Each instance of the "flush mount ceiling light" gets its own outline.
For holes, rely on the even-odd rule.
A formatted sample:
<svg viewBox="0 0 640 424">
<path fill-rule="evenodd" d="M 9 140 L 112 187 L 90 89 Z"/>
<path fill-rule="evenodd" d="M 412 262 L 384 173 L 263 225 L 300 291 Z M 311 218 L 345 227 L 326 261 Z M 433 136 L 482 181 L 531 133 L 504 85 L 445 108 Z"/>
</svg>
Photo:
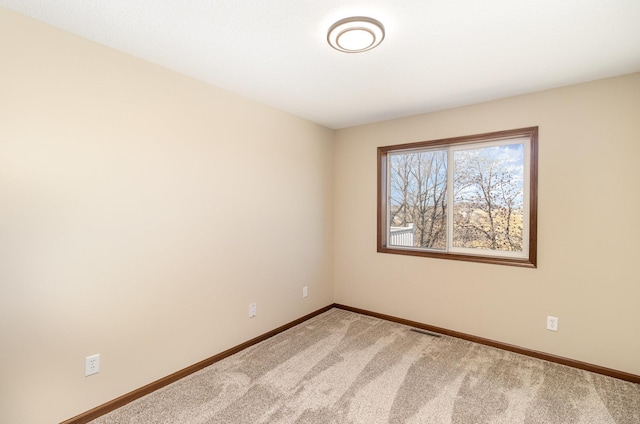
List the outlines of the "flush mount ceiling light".
<svg viewBox="0 0 640 424">
<path fill-rule="evenodd" d="M 342 52 L 353 53 L 363 52 L 372 49 L 380 44 L 384 38 L 385 34 L 383 25 L 378 21 L 374 19 L 366 17 L 350 17 L 339 21 L 332 25 L 328 31 L 327 40 L 332 47 Z"/>
</svg>

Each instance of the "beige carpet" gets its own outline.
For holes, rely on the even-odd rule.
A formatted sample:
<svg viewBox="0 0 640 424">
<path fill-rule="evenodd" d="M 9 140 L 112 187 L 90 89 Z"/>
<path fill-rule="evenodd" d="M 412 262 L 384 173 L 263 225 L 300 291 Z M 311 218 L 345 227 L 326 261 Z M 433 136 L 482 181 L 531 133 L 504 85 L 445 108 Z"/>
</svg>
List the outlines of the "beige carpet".
<svg viewBox="0 0 640 424">
<path fill-rule="evenodd" d="M 405 326 L 337 309 L 333 309 L 302 324 L 224 360 L 96 420 L 91 424 L 160 423 L 193 424 L 208 423 L 428 423 L 547 423 L 640 424 L 640 385 L 635 384 L 444 336 L 437 338 L 411 331 Z"/>
</svg>

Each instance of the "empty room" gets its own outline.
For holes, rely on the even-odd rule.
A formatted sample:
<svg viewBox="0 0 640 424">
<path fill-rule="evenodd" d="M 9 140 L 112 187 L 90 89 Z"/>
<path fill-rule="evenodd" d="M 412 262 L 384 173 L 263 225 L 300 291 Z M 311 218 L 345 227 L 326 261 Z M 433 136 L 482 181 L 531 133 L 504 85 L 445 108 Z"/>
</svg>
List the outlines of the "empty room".
<svg viewBox="0 0 640 424">
<path fill-rule="evenodd" d="M 326 0 L 168 1 L 0 0 L 0 424 L 411 423 L 564 423 L 640 424 L 640 2 L 627 0 L 355 1 Z"/>
</svg>

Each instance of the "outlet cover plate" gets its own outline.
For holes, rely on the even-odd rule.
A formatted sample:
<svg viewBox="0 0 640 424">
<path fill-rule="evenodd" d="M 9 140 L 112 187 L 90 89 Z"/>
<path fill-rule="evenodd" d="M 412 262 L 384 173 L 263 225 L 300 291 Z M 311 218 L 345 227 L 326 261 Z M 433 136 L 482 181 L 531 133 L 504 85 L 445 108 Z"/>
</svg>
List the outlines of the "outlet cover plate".
<svg viewBox="0 0 640 424">
<path fill-rule="evenodd" d="M 96 355 L 92 355 L 85 358 L 85 376 L 88 376 L 93 375 L 99 372 L 100 370 L 100 355 L 98 354 L 94 354 Z"/>
<path fill-rule="evenodd" d="M 547 330 L 554 331 L 558 331 L 558 318 L 556 317 L 551 316 L 547 316 Z"/>
</svg>

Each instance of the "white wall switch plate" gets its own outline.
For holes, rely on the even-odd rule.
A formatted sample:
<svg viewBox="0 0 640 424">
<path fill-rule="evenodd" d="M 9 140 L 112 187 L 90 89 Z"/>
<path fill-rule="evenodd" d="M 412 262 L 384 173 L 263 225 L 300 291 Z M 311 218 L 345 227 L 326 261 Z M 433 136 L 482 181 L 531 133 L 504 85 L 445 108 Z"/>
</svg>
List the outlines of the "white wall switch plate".
<svg viewBox="0 0 640 424">
<path fill-rule="evenodd" d="M 308 296 L 308 288 L 309 287 L 305 286 L 304 285 L 302 293 L 302 297 L 305 298 Z"/>
<path fill-rule="evenodd" d="M 253 303 L 249 305 L 249 317 L 252 318 L 256 316 L 257 314 L 257 307 L 255 303 Z"/>
</svg>

